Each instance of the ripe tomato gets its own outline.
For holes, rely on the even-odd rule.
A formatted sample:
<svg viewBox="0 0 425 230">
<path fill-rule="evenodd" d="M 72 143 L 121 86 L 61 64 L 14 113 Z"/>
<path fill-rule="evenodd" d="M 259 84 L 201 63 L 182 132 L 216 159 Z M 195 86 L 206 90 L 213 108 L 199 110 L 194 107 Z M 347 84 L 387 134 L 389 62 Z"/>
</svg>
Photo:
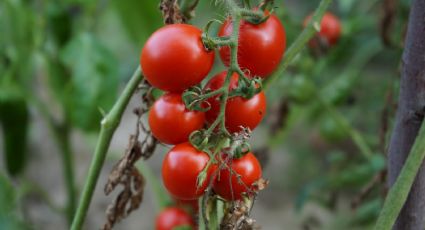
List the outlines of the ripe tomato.
<svg viewBox="0 0 425 230">
<path fill-rule="evenodd" d="M 227 101 L 225 115 L 225 125 L 229 132 L 237 132 L 241 130 L 241 126 L 250 128 L 252 131 L 260 123 L 265 113 L 266 109 L 266 98 L 263 91 L 248 99 L 240 97 L 235 97 L 231 98 Z M 206 112 L 206 116 L 207 122 L 212 123 L 216 119 L 219 114 L 220 110 L 220 105 L 219 96 L 208 99 L 208 101 L 211 105 L 211 109 Z M 206 90 L 207 89 L 215 90 L 221 87 L 224 83 L 227 72 L 224 71 L 211 79 L 206 86 Z M 234 73 L 231 78 L 230 89 L 235 89 L 238 84 L 238 80 L 239 76 Z"/>
<path fill-rule="evenodd" d="M 191 227 L 191 229 L 195 229 L 194 226 L 194 222 L 190 215 L 184 210 L 176 207 L 170 207 L 161 211 L 161 213 L 157 216 L 156 221 L 156 230 L 172 230 L 178 227 L 182 227 L 184 226 Z"/>
<path fill-rule="evenodd" d="M 339 40 L 341 33 L 341 27 L 339 19 L 334 15 L 332 13 L 326 12 L 324 15 L 320 24 L 320 31 L 318 34 L 319 37 L 327 43 L 327 45 L 334 45 Z M 311 19 L 312 15 L 309 15 L 304 21 L 304 27 L 308 24 Z M 313 46 L 317 45 L 313 42 L 314 43 L 309 43 Z"/>
<path fill-rule="evenodd" d="M 208 185 L 216 166 L 211 165 L 207 171 L 206 178 L 201 186 L 197 189 L 197 178 L 199 174 L 206 166 L 210 158 L 207 153 L 199 151 L 193 147 L 190 143 L 186 142 L 175 146 L 168 152 L 163 161 L 162 170 L 162 176 L 163 182 L 166 188 L 171 195 L 179 199 L 188 200 L 198 199 L 204 192 Z"/>
<path fill-rule="evenodd" d="M 269 19 L 261 24 L 255 25 L 243 20 L 241 21 L 239 34 L 238 57 L 238 65 L 244 70 L 249 70 L 250 76 L 256 76 L 265 77 L 271 74 L 277 67 L 281 60 L 285 50 L 286 44 L 286 34 L 283 26 L 279 20 L 275 15 L 271 15 Z M 218 36 L 231 36 L 233 29 L 233 25 L 231 19 L 227 19 L 220 28 Z M 224 64 L 228 67 L 230 60 L 230 47 L 222 47 L 220 50 L 220 56 Z"/>
<path fill-rule="evenodd" d="M 228 167 L 221 168 L 216 178 L 214 183 L 213 188 L 216 193 L 222 197 L 227 200 L 237 200 L 242 198 L 242 193 L 248 193 L 255 188 L 253 188 L 252 184 L 261 178 L 262 170 L 259 162 L 255 156 L 250 152 L 238 159 L 232 159 L 228 164 L 232 170 L 232 174 Z M 222 157 L 225 159 L 227 156 Z M 236 176 L 239 175 L 240 179 Z"/>
<path fill-rule="evenodd" d="M 174 145 L 188 141 L 189 135 L 194 131 L 202 128 L 205 122 L 205 112 L 191 111 L 186 108 L 181 98 L 181 95 L 176 93 L 166 93 L 158 99 L 150 109 L 148 120 L 153 135 L 160 141 L 167 144 L 172 144 Z"/>
<path fill-rule="evenodd" d="M 162 90 L 173 92 L 181 92 L 188 88 L 201 82 L 209 72 L 213 64 L 214 58 L 214 52 L 207 51 L 204 47 L 201 38 L 202 31 L 194 26 L 183 24 L 174 24 L 165 26 L 153 33 L 146 43 L 142 51 L 141 58 L 141 65 L 144 76 L 150 84 Z"/>
</svg>

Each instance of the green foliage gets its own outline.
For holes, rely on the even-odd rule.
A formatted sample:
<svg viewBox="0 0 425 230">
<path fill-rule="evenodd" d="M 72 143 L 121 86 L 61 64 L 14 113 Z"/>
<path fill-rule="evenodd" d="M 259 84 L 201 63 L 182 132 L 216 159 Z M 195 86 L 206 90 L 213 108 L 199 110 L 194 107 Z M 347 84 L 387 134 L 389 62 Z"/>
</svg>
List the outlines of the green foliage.
<svg viewBox="0 0 425 230">
<path fill-rule="evenodd" d="M 25 225 L 18 215 L 17 210 L 17 201 L 16 192 L 11 183 L 4 175 L 0 174 L 0 229 L 15 230 L 22 230 L 29 229 L 29 227 Z"/>
<path fill-rule="evenodd" d="M 159 10 L 159 1 L 150 1 L 128 0 L 122 0 L 118 1 L 112 1 L 116 11 L 120 17 L 122 23 L 133 41 L 140 45 L 147 39 L 150 34 L 159 28 L 162 24 L 162 18 L 161 13 Z"/>
<path fill-rule="evenodd" d="M 82 33 L 74 38 L 69 42 L 61 53 L 61 59 L 67 68 L 71 71 L 70 82 L 63 91 L 66 93 L 65 101 L 66 105 L 66 110 L 70 120 L 77 126 L 86 130 L 95 130 L 99 128 L 99 122 L 101 118 L 101 111 L 108 111 L 116 97 L 118 82 L 117 67 L 117 63 L 113 55 L 90 33 Z"/>
<path fill-rule="evenodd" d="M 28 133 L 29 113 L 26 99 L 21 95 L 12 96 L 12 93 L 6 96 L 7 90 L 3 89 L 0 95 L 0 124 L 3 130 L 4 144 L 4 149 L 6 168 L 11 175 L 16 175 L 22 172 L 26 163 L 27 157 L 27 139 Z"/>
</svg>

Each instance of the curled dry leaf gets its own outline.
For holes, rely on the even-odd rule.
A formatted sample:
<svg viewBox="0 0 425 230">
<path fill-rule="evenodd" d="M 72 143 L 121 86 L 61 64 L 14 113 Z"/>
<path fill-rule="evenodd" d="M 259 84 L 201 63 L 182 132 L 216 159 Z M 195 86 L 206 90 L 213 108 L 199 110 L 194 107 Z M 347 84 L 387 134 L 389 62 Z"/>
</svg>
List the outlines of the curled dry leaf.
<svg viewBox="0 0 425 230">
<path fill-rule="evenodd" d="M 113 168 L 109 176 L 104 189 L 105 194 L 109 195 L 118 185 L 122 185 L 123 189 L 122 190 L 112 204 L 109 205 L 106 211 L 107 219 L 103 227 L 104 230 L 110 230 L 118 222 L 130 214 L 131 212 L 139 207 L 143 200 L 143 195 L 145 183 L 145 180 L 143 176 L 137 169 L 135 165 L 140 158 L 147 159 L 152 155 L 157 145 L 157 141 L 152 135 L 149 129 L 145 127 L 141 119 L 144 114 L 148 112 L 149 108 L 153 103 L 152 88 L 145 80 L 139 88 L 144 90 L 142 96 L 142 106 L 133 110 L 137 117 L 136 131 L 135 134 L 130 136 L 129 143 L 124 155 Z M 142 141 L 139 141 L 140 129 L 145 135 Z"/>
<path fill-rule="evenodd" d="M 260 179 L 253 183 L 252 186 L 253 186 L 253 190 L 258 191 L 264 190 L 269 184 L 269 180 L 263 179 L 265 178 L 260 178 Z"/>
<path fill-rule="evenodd" d="M 170 24 L 183 23 L 185 22 L 184 17 L 181 12 L 178 4 L 177 0 L 161 0 L 161 4 L 160 2 L 159 8 L 163 15 L 165 25 L 166 24 Z"/>
<path fill-rule="evenodd" d="M 223 218 L 222 223 L 221 221 L 220 228 L 222 230 L 256 230 L 261 228 L 257 225 L 255 220 L 249 217 L 250 208 L 242 201 L 238 200 L 233 202 L 232 202 L 231 206 L 227 211 Z"/>
<path fill-rule="evenodd" d="M 123 158 L 114 166 L 104 190 L 105 194 L 108 195 L 119 185 L 123 185 L 123 189 L 119 194 L 112 204 L 109 205 L 106 212 L 107 218 L 106 222 L 104 225 L 103 229 L 106 230 L 112 229 L 115 223 L 128 216 L 131 212 L 139 207 L 143 199 L 143 194 L 145 182 L 144 178 L 140 173 L 135 166 L 136 161 L 141 158 L 142 154 L 141 147 L 141 143 L 138 141 L 136 136 L 132 135 L 130 139 L 129 147 L 126 152 Z"/>
</svg>

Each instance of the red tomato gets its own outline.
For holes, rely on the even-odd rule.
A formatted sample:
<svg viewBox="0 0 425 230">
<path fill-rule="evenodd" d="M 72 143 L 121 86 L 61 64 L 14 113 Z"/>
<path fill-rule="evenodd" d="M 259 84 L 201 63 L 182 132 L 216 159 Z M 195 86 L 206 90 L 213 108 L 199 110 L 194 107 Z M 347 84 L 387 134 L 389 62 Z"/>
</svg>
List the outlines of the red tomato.
<svg viewBox="0 0 425 230">
<path fill-rule="evenodd" d="M 251 130 L 255 129 L 257 125 L 261 122 L 266 110 L 266 97 L 263 91 L 248 99 L 240 97 L 235 97 L 231 98 L 227 101 L 225 115 L 225 125 L 229 132 L 237 132 L 241 130 L 241 126 L 250 128 Z M 209 123 L 212 123 L 217 117 L 220 111 L 220 105 L 219 96 L 209 98 L 208 102 L 211 104 L 211 109 L 206 112 L 206 118 Z M 206 86 L 206 90 L 207 89 L 215 90 L 221 87 L 224 83 L 227 72 L 224 71 L 211 79 Z M 230 89 L 236 88 L 238 84 L 238 80 L 239 76 L 234 73 L 231 78 Z"/>
<path fill-rule="evenodd" d="M 153 33 L 146 43 L 142 51 L 141 58 L 141 65 L 144 76 L 151 85 L 165 91 L 176 92 L 181 92 L 188 88 L 201 82 L 211 69 L 214 61 L 214 52 L 207 51 L 204 47 L 201 38 L 202 31 L 194 26 L 185 24 L 175 24 L 165 26 Z"/>
<path fill-rule="evenodd" d="M 285 50 L 286 44 L 286 36 L 284 28 L 280 21 L 275 15 L 271 15 L 269 19 L 261 24 L 255 25 L 243 20 L 241 22 L 240 27 L 238 51 L 238 65 L 244 70 L 249 70 L 250 76 L 256 76 L 265 77 L 271 74 L 277 67 L 281 60 Z M 217 36 L 231 36 L 233 29 L 233 25 L 230 18 L 223 23 Z M 225 65 L 228 66 L 230 61 L 230 47 L 222 47 L 220 50 L 220 56 Z"/>
<path fill-rule="evenodd" d="M 156 221 L 156 230 L 172 230 L 178 227 L 180 227 L 187 226 L 192 228 L 190 229 L 195 229 L 194 227 L 194 223 L 191 216 L 184 210 L 176 207 L 170 207 L 165 209 L 157 216 Z"/>
<path fill-rule="evenodd" d="M 190 134 L 194 131 L 202 128 L 205 121 L 205 112 L 191 111 L 186 108 L 181 98 L 181 94 L 171 93 L 166 93 L 158 99 L 150 109 L 148 121 L 153 135 L 160 141 L 167 144 L 177 144 L 187 142 Z"/>
<path fill-rule="evenodd" d="M 341 33 L 341 27 L 339 19 L 334 15 L 332 13 L 326 12 L 324 15 L 320 24 L 320 32 L 318 33 L 321 39 L 322 39 L 330 45 L 334 45 L 339 40 Z M 309 15 L 304 21 L 304 27 L 308 24 L 311 19 L 312 15 Z M 316 44 L 312 44 L 313 46 Z"/>
<path fill-rule="evenodd" d="M 259 162 L 255 156 L 250 152 L 238 159 L 234 159 L 230 161 L 229 166 L 232 170 L 232 174 L 228 167 L 221 168 L 216 178 L 214 183 L 213 188 L 216 193 L 222 197 L 227 200 L 237 200 L 242 198 L 242 193 L 249 193 L 249 191 L 254 189 L 252 184 L 261 178 L 262 170 Z M 240 179 L 236 176 L 239 175 Z M 224 156 L 225 159 L 228 156 Z"/>
<path fill-rule="evenodd" d="M 189 143 L 184 143 L 174 146 L 167 154 L 163 162 L 162 169 L 162 176 L 163 182 L 166 188 L 171 195 L 179 199 L 188 200 L 196 199 L 203 195 L 204 192 L 208 185 L 216 166 L 210 166 L 207 171 L 207 175 L 205 180 L 201 186 L 197 189 L 197 178 L 199 174 L 206 166 L 210 158 L 209 158 L 208 154 L 197 150 Z"/>
</svg>

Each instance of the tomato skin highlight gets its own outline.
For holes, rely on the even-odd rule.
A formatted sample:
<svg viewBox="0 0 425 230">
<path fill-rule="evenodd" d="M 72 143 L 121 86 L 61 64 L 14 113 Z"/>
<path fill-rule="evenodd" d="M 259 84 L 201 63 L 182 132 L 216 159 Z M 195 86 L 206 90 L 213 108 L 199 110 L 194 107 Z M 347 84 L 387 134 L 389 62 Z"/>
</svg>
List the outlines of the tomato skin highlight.
<svg viewBox="0 0 425 230">
<path fill-rule="evenodd" d="M 225 115 L 225 125 L 229 132 L 233 133 L 241 131 L 241 126 L 254 130 L 262 120 L 266 111 L 266 98 L 264 92 L 262 91 L 249 99 L 247 99 L 240 97 L 235 97 L 231 98 L 227 101 Z M 208 101 L 212 107 L 206 113 L 206 119 L 208 123 L 212 123 L 218 117 L 220 110 L 220 105 L 219 96 L 208 99 Z M 227 74 L 226 70 L 213 77 L 206 85 L 206 89 L 215 90 L 221 87 L 224 83 Z M 236 88 L 238 84 L 238 79 L 239 77 L 236 73 L 232 74 L 229 88 L 232 90 Z"/>
<path fill-rule="evenodd" d="M 339 39 L 341 35 L 341 27 L 340 20 L 336 16 L 329 12 L 326 12 L 324 15 L 320 24 L 320 32 L 318 32 L 318 36 L 326 42 L 327 42 L 327 44 L 331 46 L 336 44 Z M 312 15 L 309 15 L 304 21 L 304 27 L 308 24 L 312 17 Z M 310 42 L 310 46 L 315 46 L 318 44 L 315 44 L 314 41 Z"/>
<path fill-rule="evenodd" d="M 286 46 L 286 35 L 284 27 L 278 18 L 272 14 L 267 21 L 257 25 L 252 24 L 244 20 L 241 21 L 239 34 L 238 55 L 238 63 L 242 70 L 249 70 L 249 74 L 251 77 L 258 76 L 264 78 L 271 74 L 278 66 L 284 54 Z M 227 19 L 220 28 L 218 36 L 231 36 L 233 28 L 233 25 L 231 19 Z M 229 66 L 230 58 L 230 47 L 222 47 L 219 51 L 221 59 L 226 66 Z"/>
<path fill-rule="evenodd" d="M 261 178 L 262 172 L 261 166 L 254 154 L 250 152 L 240 158 L 236 159 L 232 159 L 228 164 L 234 173 L 231 174 L 230 170 L 226 167 L 222 168 L 215 179 L 213 186 L 214 191 L 223 198 L 227 200 L 238 200 L 242 198 L 242 193 L 249 193 L 248 188 L 252 190 L 254 189 L 252 184 L 257 181 Z M 245 184 L 240 184 L 237 175 L 240 175 L 240 180 Z M 222 158 L 226 159 L 226 155 Z"/>
<path fill-rule="evenodd" d="M 170 207 L 161 211 L 161 212 L 156 218 L 156 230 L 172 230 L 177 227 L 182 226 L 191 226 L 193 230 L 194 228 L 194 222 L 191 216 L 184 210 L 180 208 L 174 207 Z"/>
<path fill-rule="evenodd" d="M 165 187 L 172 196 L 184 200 L 193 200 L 198 198 L 203 195 L 216 168 L 214 165 L 211 165 L 207 171 L 206 178 L 201 186 L 197 189 L 197 178 L 199 174 L 206 166 L 209 160 L 209 157 L 207 153 L 199 151 L 188 142 L 174 146 L 166 155 L 163 161 L 162 170 L 162 177 Z"/>
<path fill-rule="evenodd" d="M 148 82 L 153 86 L 162 90 L 172 92 L 181 92 L 188 88 L 201 82 L 206 76 L 212 68 L 214 60 L 214 52 L 207 51 L 204 46 L 201 39 L 202 31 L 194 26 L 185 24 L 174 24 L 172 25 L 167 25 L 154 32 L 143 47 L 140 61 L 143 73 Z"/>
<path fill-rule="evenodd" d="M 205 113 L 198 111 L 191 111 L 186 108 L 180 94 L 174 93 L 166 93 L 159 98 L 150 109 L 148 120 L 153 136 L 163 143 L 175 145 L 180 143 L 187 142 L 189 136 L 193 131 L 201 129 L 205 122 Z"/>
</svg>

